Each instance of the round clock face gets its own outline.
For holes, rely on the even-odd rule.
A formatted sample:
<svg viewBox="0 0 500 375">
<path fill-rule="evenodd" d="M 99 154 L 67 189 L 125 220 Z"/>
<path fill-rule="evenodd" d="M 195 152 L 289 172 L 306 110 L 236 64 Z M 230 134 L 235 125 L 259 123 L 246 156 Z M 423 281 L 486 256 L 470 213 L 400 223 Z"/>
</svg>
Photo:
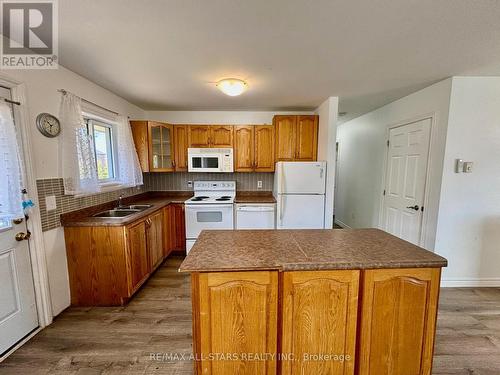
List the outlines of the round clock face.
<svg viewBox="0 0 500 375">
<path fill-rule="evenodd" d="M 50 114 L 46 113 L 42 113 L 37 116 L 36 123 L 39 131 L 44 135 L 48 137 L 55 137 L 59 134 L 61 129 L 59 120 L 54 116 Z"/>
</svg>

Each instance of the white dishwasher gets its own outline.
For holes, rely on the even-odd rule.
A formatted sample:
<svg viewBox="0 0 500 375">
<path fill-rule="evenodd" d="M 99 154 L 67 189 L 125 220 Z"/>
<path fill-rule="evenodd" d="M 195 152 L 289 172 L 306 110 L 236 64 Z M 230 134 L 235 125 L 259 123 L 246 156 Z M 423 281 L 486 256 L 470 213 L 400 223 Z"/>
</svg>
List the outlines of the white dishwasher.
<svg viewBox="0 0 500 375">
<path fill-rule="evenodd" d="M 235 204 L 235 229 L 275 229 L 275 215 L 276 205 L 273 203 L 241 203 L 239 204 Z"/>
</svg>

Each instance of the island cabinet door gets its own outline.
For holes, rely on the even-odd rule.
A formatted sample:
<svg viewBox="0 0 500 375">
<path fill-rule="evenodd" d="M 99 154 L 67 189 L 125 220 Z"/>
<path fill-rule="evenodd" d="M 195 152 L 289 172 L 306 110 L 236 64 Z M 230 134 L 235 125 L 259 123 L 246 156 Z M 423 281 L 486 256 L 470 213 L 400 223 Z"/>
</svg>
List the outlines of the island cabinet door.
<svg viewBox="0 0 500 375">
<path fill-rule="evenodd" d="M 381 374 L 400 375 L 431 375 L 440 277 L 440 269 L 414 269 L 370 270 L 365 272 L 361 313 L 359 368 L 359 375 L 377 375 Z"/>
<path fill-rule="evenodd" d="M 205 375 L 276 375 L 277 332 L 278 278 L 277 272 L 257 271 L 248 272 L 202 273 L 193 277 L 193 284 L 198 284 L 198 290 L 193 290 L 195 296 L 194 301 L 195 350 L 198 357 L 202 359 L 197 365 L 197 373 Z"/>
<path fill-rule="evenodd" d="M 309 271 L 287 272 L 283 274 L 282 309 L 281 370 L 283 375 L 354 375 L 359 281 L 359 270 L 336 270 L 334 271 Z"/>
</svg>

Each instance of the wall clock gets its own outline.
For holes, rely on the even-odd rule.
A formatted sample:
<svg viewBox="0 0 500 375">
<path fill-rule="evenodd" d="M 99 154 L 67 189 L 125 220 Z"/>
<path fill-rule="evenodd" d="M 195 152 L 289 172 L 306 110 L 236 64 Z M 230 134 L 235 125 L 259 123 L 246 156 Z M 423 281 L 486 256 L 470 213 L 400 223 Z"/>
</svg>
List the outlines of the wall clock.
<svg viewBox="0 0 500 375">
<path fill-rule="evenodd" d="M 38 129 L 44 136 L 52 138 L 60 134 L 61 129 L 59 120 L 54 116 L 48 113 L 40 113 L 36 119 L 36 124 Z"/>
</svg>

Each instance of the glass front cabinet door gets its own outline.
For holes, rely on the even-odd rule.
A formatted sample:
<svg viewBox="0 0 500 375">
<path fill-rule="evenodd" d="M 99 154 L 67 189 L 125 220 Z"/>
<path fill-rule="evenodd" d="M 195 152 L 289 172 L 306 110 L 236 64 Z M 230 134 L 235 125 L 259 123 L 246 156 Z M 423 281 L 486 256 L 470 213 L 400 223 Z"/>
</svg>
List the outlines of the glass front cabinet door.
<svg viewBox="0 0 500 375">
<path fill-rule="evenodd" d="M 148 122 L 149 144 L 150 170 L 156 172 L 167 172 L 174 171 L 174 166 L 173 133 L 173 127 L 172 125 L 156 122 Z"/>
</svg>

